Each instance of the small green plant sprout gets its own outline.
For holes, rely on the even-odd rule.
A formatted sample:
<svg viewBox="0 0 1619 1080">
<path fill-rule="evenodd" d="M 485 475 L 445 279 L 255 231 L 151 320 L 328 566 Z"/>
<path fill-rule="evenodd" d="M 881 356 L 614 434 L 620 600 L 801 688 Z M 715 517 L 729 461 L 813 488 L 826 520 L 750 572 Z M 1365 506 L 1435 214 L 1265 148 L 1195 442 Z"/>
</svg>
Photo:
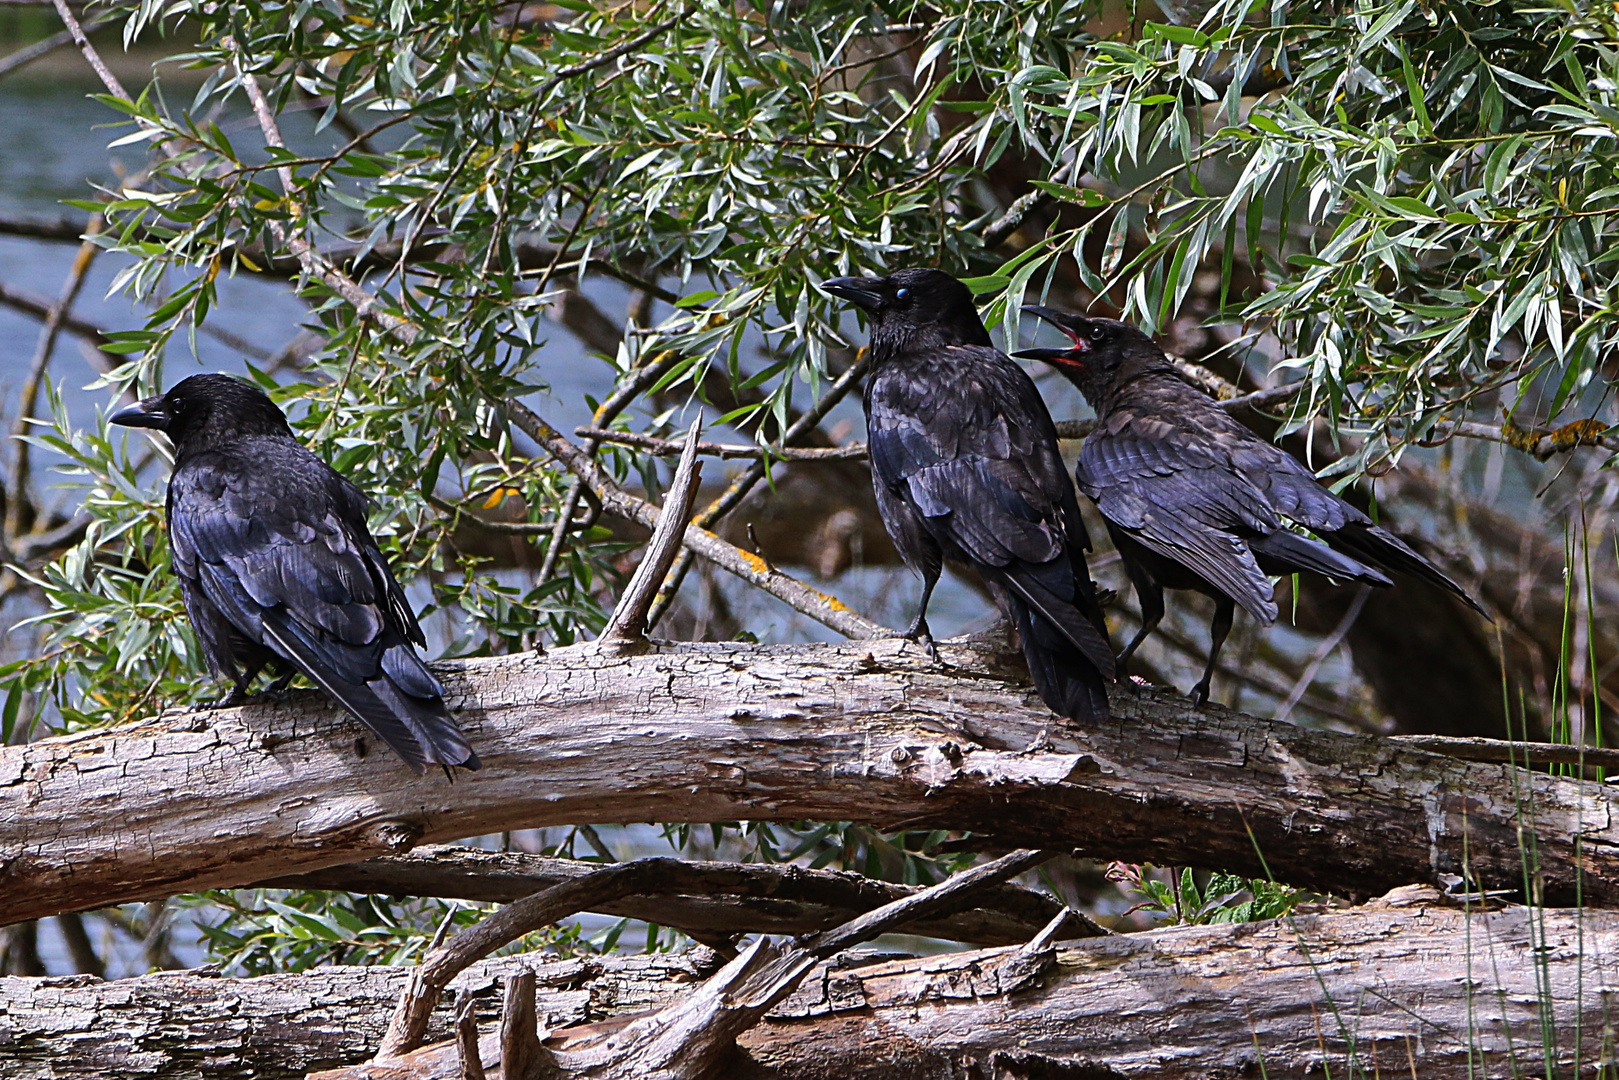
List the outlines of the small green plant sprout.
<svg viewBox="0 0 1619 1080">
<path fill-rule="evenodd" d="M 1132 894 L 1143 898 L 1124 913 L 1148 912 L 1170 925 L 1200 925 L 1248 922 L 1287 915 L 1311 894 L 1264 879 L 1248 879 L 1222 871 L 1209 874 L 1200 888 L 1193 869 L 1155 868 L 1147 864 L 1132 864 L 1115 861 L 1108 865 L 1104 875 L 1128 897 Z"/>
</svg>

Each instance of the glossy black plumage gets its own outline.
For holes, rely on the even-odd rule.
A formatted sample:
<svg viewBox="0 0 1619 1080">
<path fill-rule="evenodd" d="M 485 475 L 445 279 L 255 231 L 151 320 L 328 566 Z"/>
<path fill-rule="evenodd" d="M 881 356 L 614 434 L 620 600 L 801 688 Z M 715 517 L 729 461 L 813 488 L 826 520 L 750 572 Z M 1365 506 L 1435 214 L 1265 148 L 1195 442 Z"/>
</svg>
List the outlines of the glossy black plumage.
<svg viewBox="0 0 1619 1080">
<path fill-rule="evenodd" d="M 1054 425 L 1028 374 L 992 345 L 965 285 L 936 270 L 904 270 L 882 279 L 849 278 L 826 282 L 824 289 L 865 309 L 870 317 L 872 368 L 865 385 L 864 402 L 876 499 L 886 527 L 905 561 L 924 576 L 921 609 L 906 636 L 927 636 L 926 608 L 945 557 L 971 564 L 994 588 L 1019 632 L 1035 684 L 1046 704 L 1062 715 L 1094 721 L 1108 716 L 1106 685 L 1113 676 L 1113 655 L 1084 561 L 1089 544 L 1071 482 L 1059 454 Z"/>
<path fill-rule="evenodd" d="M 211 670 L 234 680 L 228 703 L 239 702 L 262 669 L 304 673 L 376 733 L 419 773 L 430 763 L 478 768 L 480 763 L 444 705 L 442 688 L 411 646 L 426 644 L 415 616 L 368 529 L 366 495 L 296 441 L 280 409 L 259 389 L 229 376 L 208 374 L 189 377 L 161 396 L 148 399 L 111 417 L 113 423 L 164 430 L 176 446 L 167 500 L 170 546 L 185 605 Z"/>
<path fill-rule="evenodd" d="M 1086 438 L 1076 473 L 1078 484 L 1100 509 L 1142 604 L 1143 626 L 1120 656 L 1120 671 L 1163 616 L 1163 589 L 1193 589 L 1216 599 L 1210 659 L 1193 697 L 1203 701 L 1236 604 L 1267 625 L 1278 616 L 1269 576 L 1308 570 L 1339 580 L 1388 587 L 1388 571 L 1413 575 L 1451 592 L 1483 614 L 1476 602 L 1428 560 L 1321 485 L 1310 472 L 1279 447 L 1256 436 L 1181 375 L 1151 339 L 1130 324 L 1107 319 L 1088 319 L 1032 305 L 1023 308 L 1060 328 L 1073 342 L 1069 348 L 1024 350 L 1015 355 L 1050 362 L 1079 388 L 1097 413 L 1098 428 Z M 1288 522 L 1309 530 L 1326 543 L 1288 530 Z"/>
</svg>

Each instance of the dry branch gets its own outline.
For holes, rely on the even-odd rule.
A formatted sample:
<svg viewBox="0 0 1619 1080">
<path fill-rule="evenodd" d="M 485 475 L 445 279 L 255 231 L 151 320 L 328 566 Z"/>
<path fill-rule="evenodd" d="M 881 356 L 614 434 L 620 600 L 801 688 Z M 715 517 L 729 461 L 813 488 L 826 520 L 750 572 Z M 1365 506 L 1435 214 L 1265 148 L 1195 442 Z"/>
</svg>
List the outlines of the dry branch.
<svg viewBox="0 0 1619 1080">
<path fill-rule="evenodd" d="M 666 891 L 636 894 L 591 908 L 603 914 L 638 919 L 678 929 L 704 940 L 746 933 L 799 934 L 825 930 L 866 911 L 916 891 L 914 887 L 878 881 L 859 874 L 778 864 L 687 862 L 668 880 Z M 600 864 L 521 853 L 426 845 L 408 853 L 262 882 L 263 886 L 446 898 L 508 903 L 594 871 Z M 1029 939 L 1046 921 L 1062 912 L 1048 894 L 1006 884 L 981 895 L 979 908 L 935 920 L 919 920 L 909 927 L 912 933 L 981 945 L 1017 944 Z M 1068 920 L 1064 932 L 1078 937 L 1085 934 L 1078 917 Z"/>
<path fill-rule="evenodd" d="M 959 1080 L 960 1076 L 1204 1078 L 1266 1075 L 1273 1080 L 1350 1074 L 1351 1037 L 1357 1075 L 1420 1076 L 1425 1080 L 1546 1074 L 1540 1008 L 1545 1005 L 1555 1064 L 1569 1075 L 1581 1028 L 1587 1069 L 1603 1053 L 1611 987 L 1619 983 L 1619 913 L 1521 909 L 1471 914 L 1440 904 L 1430 891 L 1406 890 L 1366 909 L 1250 924 L 1176 929 L 1061 943 L 1014 968 L 1017 948 L 822 968 L 739 1040 L 743 1052 L 725 1074 L 738 1080 Z M 8 1080 L 67 1080 L 114 1075 L 154 1080 L 283 1080 L 367 1058 L 407 972 L 399 968 L 335 968 L 304 974 L 233 980 L 177 971 L 107 984 L 91 978 L 0 980 L 0 1055 Z M 612 1020 L 686 995 L 713 967 L 686 955 L 556 961 L 526 955 L 481 963 L 451 984 L 455 999 L 435 1013 L 434 1037 L 450 1037 L 456 1008 L 470 1001 L 487 1028 L 496 1019 L 500 978 L 526 967 L 536 972 L 539 1016 L 559 1054 L 624 1022 Z M 458 1075 L 454 1043 L 445 1054 L 446 1077 Z"/>
<path fill-rule="evenodd" d="M 588 1076 L 596 1080 L 654 1076 L 667 1080 L 707 1080 L 733 1051 L 735 1039 L 795 988 L 817 963 L 918 919 L 941 916 L 969 905 L 973 896 L 1053 857 L 1056 853 L 1022 849 L 959 873 L 945 881 L 897 899 L 834 928 L 783 947 L 759 940 L 683 1001 L 635 1021 L 596 1044 L 554 1059 L 539 1045 L 528 1046 L 535 1018 L 531 988 L 525 998 L 509 988 L 503 1021 L 501 1063 L 506 1076 Z M 655 883 L 661 866 L 674 860 L 645 860 L 606 868 L 511 905 L 427 954 L 408 982 L 378 1052 L 380 1062 L 418 1048 L 445 986 L 453 977 L 504 944 L 554 920 L 569 904 L 579 904 L 590 892 L 631 892 L 649 875 Z M 370 1071 L 363 1067 L 354 1071 L 354 1080 Z"/>
<path fill-rule="evenodd" d="M 638 646 L 646 642 L 647 616 L 656 595 L 681 549 L 698 490 L 701 470 L 697 455 L 701 418 L 693 421 L 684 444 L 681 458 L 644 555 L 598 641 L 603 647 Z"/>
<path fill-rule="evenodd" d="M 1257 847 L 1277 878 L 1302 887 L 1368 893 L 1467 870 L 1491 889 L 1522 885 L 1521 845 L 1532 835 L 1549 902 L 1575 897 L 1577 869 L 1587 902 L 1619 904 L 1619 829 L 1610 788 L 1596 783 L 1431 755 L 1383 738 L 1313 731 L 1214 708 L 1198 711 L 1172 692 L 1118 693 L 1114 721 L 1089 729 L 1056 718 L 1038 703 L 1015 659 L 968 644 L 946 647 L 950 668 L 936 667 L 912 644 L 889 639 L 833 646 L 667 645 L 638 656 L 608 656 L 591 647 L 438 665 L 450 703 L 487 767 L 455 781 L 410 775 L 384 754 L 363 755 L 363 733 L 317 693 L 298 694 L 283 703 L 165 716 L 141 724 L 0 748 L 0 923 L 215 887 L 231 887 L 499 830 L 589 823 L 858 820 L 880 827 L 974 830 L 986 845 L 1080 848 L 1092 856 L 1263 873 Z"/>
</svg>

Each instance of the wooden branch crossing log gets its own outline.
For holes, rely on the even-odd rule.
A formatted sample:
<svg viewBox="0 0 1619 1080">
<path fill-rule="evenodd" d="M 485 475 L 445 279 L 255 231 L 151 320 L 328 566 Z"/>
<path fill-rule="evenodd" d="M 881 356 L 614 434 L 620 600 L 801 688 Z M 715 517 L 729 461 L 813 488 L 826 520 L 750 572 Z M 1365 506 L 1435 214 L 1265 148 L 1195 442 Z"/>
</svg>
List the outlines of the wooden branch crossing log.
<svg viewBox="0 0 1619 1080">
<path fill-rule="evenodd" d="M 790 864 L 682 862 L 668 891 L 642 892 L 591 908 L 602 914 L 632 918 L 678 929 L 703 941 L 745 933 L 802 934 L 829 929 L 863 912 L 915 892 L 917 887 L 879 881 L 854 872 L 810 869 Z M 401 856 L 390 856 L 262 882 L 263 886 L 509 903 L 600 869 L 601 864 L 515 852 L 494 852 L 462 847 L 425 845 Z M 1019 944 L 1026 941 L 1062 909 L 1049 894 L 1009 883 L 984 891 L 976 909 L 911 924 L 908 933 L 982 945 Z M 1064 931 L 1085 937 L 1080 916 L 1073 915 Z"/>
<path fill-rule="evenodd" d="M 1485 888 L 1523 887 L 1521 845 L 1533 836 L 1545 901 L 1619 904 L 1619 826 L 1605 785 L 1427 754 L 1377 737 L 1314 731 L 1213 708 L 1198 711 L 1173 692 L 1120 692 L 1111 723 L 1086 729 L 1049 714 L 1023 679 L 1018 660 L 974 645 L 945 646 L 948 668 L 933 665 L 919 647 L 889 639 L 820 646 L 661 645 L 642 655 L 613 655 L 590 647 L 439 665 L 451 705 L 487 766 L 474 776 L 415 778 L 385 754 L 366 753 L 363 733 L 317 693 L 295 695 L 286 703 L 166 716 L 140 724 L 0 749 L 0 923 L 307 872 L 441 841 L 520 828 L 589 823 L 858 820 L 877 826 L 973 830 L 986 846 L 1074 848 L 1094 857 L 1232 869 L 1326 891 L 1374 890 L 1466 872 Z"/>
<path fill-rule="evenodd" d="M 1490 914 L 1447 907 L 1431 889 L 1406 889 L 1366 908 L 1257 923 L 1171 929 L 1054 944 L 1032 965 L 1018 947 L 900 960 L 864 957 L 854 966 L 824 965 L 739 1040 L 741 1052 L 725 1074 L 738 1080 L 955 1080 L 963 1076 L 1181 1079 L 1267 1075 L 1271 1080 L 1338 1075 L 1420 1076 L 1425 1080 L 1545 1075 L 1549 1063 L 1565 1075 L 1583 1075 L 1611 1049 L 1603 1037 L 1619 972 L 1619 912 L 1510 908 Z M 142 1080 L 290 1080 L 312 1070 L 357 1063 L 370 1055 L 406 975 L 405 968 L 329 968 L 303 974 L 232 980 L 176 971 L 109 983 L 91 979 L 0 979 L 0 1061 L 8 1080 L 72 1080 L 113 1075 Z M 632 1015 L 687 995 L 718 966 L 705 955 L 555 961 L 529 955 L 488 961 L 462 974 L 434 1018 L 433 1037 L 451 1039 L 456 1009 L 470 999 L 486 1032 L 495 1031 L 501 978 L 525 967 L 535 970 L 537 1006 L 550 1048 L 560 1053 L 621 1027 Z M 459 1054 L 451 1041 L 441 1056 L 448 1077 L 457 1076 Z"/>
</svg>

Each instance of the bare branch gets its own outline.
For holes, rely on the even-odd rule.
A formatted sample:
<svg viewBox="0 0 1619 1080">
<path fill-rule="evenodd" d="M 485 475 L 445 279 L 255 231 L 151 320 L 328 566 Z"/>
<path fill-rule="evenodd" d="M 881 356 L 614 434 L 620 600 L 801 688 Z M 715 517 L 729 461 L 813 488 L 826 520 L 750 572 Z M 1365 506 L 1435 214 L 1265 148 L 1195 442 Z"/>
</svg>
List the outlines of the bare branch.
<svg viewBox="0 0 1619 1080">
<path fill-rule="evenodd" d="M 799 934 L 822 931 L 872 909 L 915 892 L 915 887 L 882 882 L 851 872 L 809 869 L 789 864 L 689 862 L 666 878 L 667 891 L 638 893 L 591 909 L 603 914 L 631 918 L 674 928 L 701 939 L 748 933 Z M 454 898 L 480 902 L 508 903 L 594 872 L 599 864 L 527 854 L 428 845 L 407 853 L 258 883 L 266 887 Z M 919 919 L 910 928 L 919 935 L 983 945 L 1023 943 L 1046 921 L 1063 910 L 1047 893 L 1006 884 L 980 896 L 981 907 L 937 919 Z M 1066 924 L 1071 937 L 1103 932 L 1076 914 Z"/>
<path fill-rule="evenodd" d="M 690 425 L 682 456 L 642 559 L 600 637 L 598 644 L 610 648 L 644 644 L 647 616 L 655 596 L 680 550 L 697 494 L 701 471 L 697 453 L 701 417 Z"/>
<path fill-rule="evenodd" d="M 65 0 L 51 0 L 72 39 L 109 92 L 113 96 L 129 101 L 134 100 L 106 65 L 88 39 L 85 31 Z"/>
<path fill-rule="evenodd" d="M 4 525 L 7 548 L 23 534 L 33 509 L 30 494 L 30 444 L 25 437 L 30 431 L 38 397 L 66 315 L 71 309 L 81 290 L 86 276 L 100 249 L 94 240 L 102 225 L 100 214 L 92 216 L 61 293 L 48 312 L 38 338 L 30 370 L 21 390 L 12 432 L 14 458 L 7 494 Z"/>
<path fill-rule="evenodd" d="M 0 77 L 7 75 L 67 45 L 76 43 L 73 30 L 64 30 L 37 42 L 17 49 L 0 59 Z M 111 22 L 113 15 L 101 14 L 84 24 L 82 32 L 88 34 Z"/>
<path fill-rule="evenodd" d="M 1594 782 L 1436 756 L 1388 739 L 1312 730 L 1189 704 L 1176 693 L 1150 689 L 1115 694 L 1109 724 L 1083 727 L 1053 716 L 1036 698 L 1017 659 L 970 644 L 945 644 L 946 671 L 908 642 L 893 639 L 826 646 L 666 645 L 642 655 L 608 656 L 588 645 L 435 666 L 449 702 L 487 767 L 450 785 L 355 746 L 363 731 L 317 691 L 279 703 L 183 714 L 0 749 L 0 923 L 257 881 L 400 852 L 414 845 L 514 829 L 611 822 L 860 820 L 876 827 L 972 830 L 984 845 L 1074 847 L 1093 857 L 1266 873 L 1304 888 L 1377 890 L 1465 871 L 1488 888 L 1521 886 L 1520 836 L 1534 834 L 1540 889 L 1553 902 L 1619 903 L 1619 792 Z M 107 805 L 119 806 L 117 829 L 107 828 Z"/>
<path fill-rule="evenodd" d="M 801 448 L 701 442 L 696 446 L 699 454 L 727 459 L 744 459 L 763 460 L 769 458 L 788 461 L 857 460 L 866 458 L 865 444 L 853 444 L 844 446 Z M 629 446 L 661 456 L 671 456 L 681 453 L 684 444 L 678 441 L 590 426 L 580 426 L 574 431 L 577 436 L 601 442 Z"/>
<path fill-rule="evenodd" d="M 651 1017 L 641 1018 L 597 1047 L 571 1055 L 589 1061 L 568 1061 L 562 1075 L 581 1073 L 588 1067 L 592 1076 L 607 1077 L 655 1075 L 699 1080 L 735 1039 L 791 991 L 818 962 L 922 917 L 935 917 L 969 906 L 973 895 L 1048 860 L 1057 853 L 1020 850 L 947 879 L 782 950 L 757 942 L 690 997 Z M 429 954 L 410 978 L 376 1058 L 393 1059 L 418 1048 L 444 988 L 457 973 L 509 942 L 560 917 L 557 913 L 593 892 L 622 895 L 646 879 L 655 884 L 663 866 L 674 860 L 642 860 L 601 869 L 577 881 L 512 904 Z M 503 1050 L 502 1065 L 526 1076 L 532 1060 L 550 1057 L 538 1044 L 524 1045 L 522 1032 L 533 1027 L 532 991 L 524 1002 L 509 989 L 503 1030 L 520 1032 L 511 1042 L 522 1051 Z"/>
<path fill-rule="evenodd" d="M 860 639 L 888 636 L 889 630 L 858 614 L 834 598 L 767 566 L 762 559 L 725 541 L 701 525 L 701 516 L 688 527 L 683 541 L 688 549 L 849 638 Z M 613 482 L 590 457 L 520 401 L 510 401 L 506 405 L 513 422 L 592 489 L 605 508 L 616 515 L 653 529 L 659 512 L 649 503 L 625 492 Z M 665 587 L 665 593 L 678 585 L 672 580 Z"/>
</svg>

